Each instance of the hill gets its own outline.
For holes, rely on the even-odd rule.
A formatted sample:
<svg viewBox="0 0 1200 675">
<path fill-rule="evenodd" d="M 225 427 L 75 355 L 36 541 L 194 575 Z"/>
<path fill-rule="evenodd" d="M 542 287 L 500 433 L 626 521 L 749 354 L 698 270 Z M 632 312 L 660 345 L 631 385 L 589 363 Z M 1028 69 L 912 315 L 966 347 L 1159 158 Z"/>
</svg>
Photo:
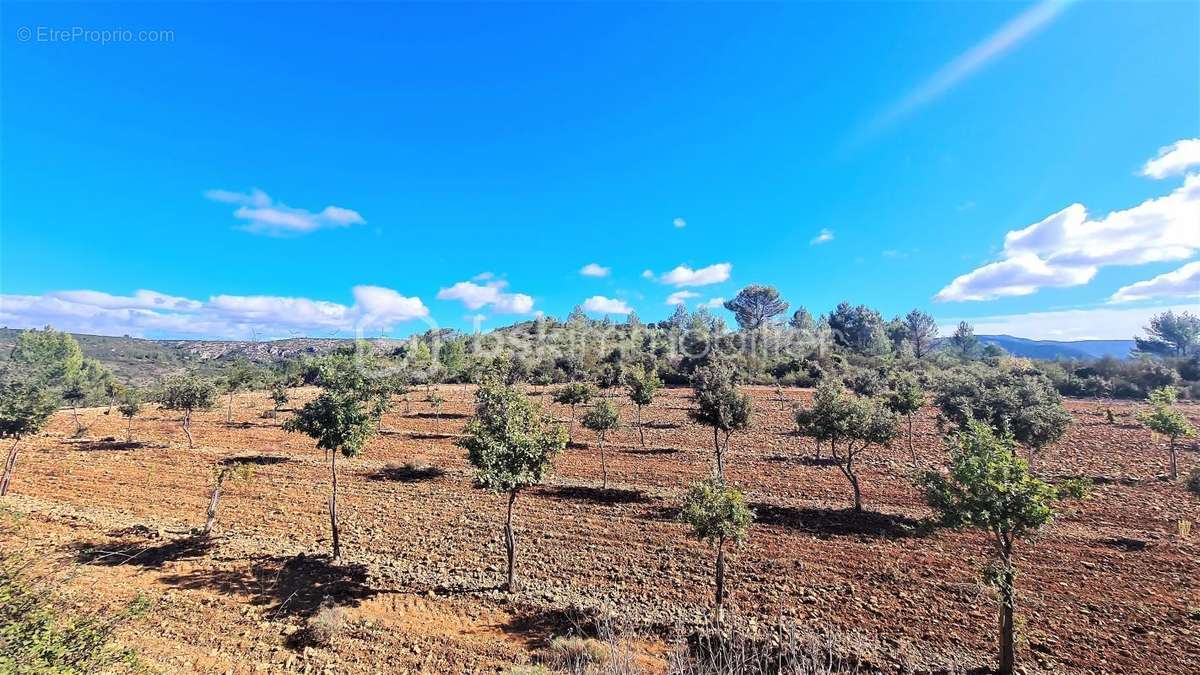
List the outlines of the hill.
<svg viewBox="0 0 1200 675">
<path fill-rule="evenodd" d="M 1051 360 L 1058 359 L 1088 359 L 1109 356 L 1123 359 L 1128 358 L 1135 345 L 1134 340 L 1091 340 L 1069 341 L 1034 340 L 1007 335 L 979 335 L 980 341 L 985 344 L 995 344 L 1014 356 Z"/>
</svg>

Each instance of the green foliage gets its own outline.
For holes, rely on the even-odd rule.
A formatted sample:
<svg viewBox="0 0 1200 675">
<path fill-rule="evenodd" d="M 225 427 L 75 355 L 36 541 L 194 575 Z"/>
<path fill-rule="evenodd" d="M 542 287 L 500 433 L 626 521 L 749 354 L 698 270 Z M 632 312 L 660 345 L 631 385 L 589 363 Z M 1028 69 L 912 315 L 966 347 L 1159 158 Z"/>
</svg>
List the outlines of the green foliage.
<svg viewBox="0 0 1200 675">
<path fill-rule="evenodd" d="M 29 377 L 9 374 L 0 379 L 0 438 L 20 439 L 38 433 L 56 409 L 58 400 L 47 386 Z"/>
<path fill-rule="evenodd" d="M 1001 435 L 1012 435 L 1017 442 L 1027 447 L 1039 449 L 1049 446 L 1065 435 L 1072 419 L 1063 405 L 1061 396 L 1046 376 L 1033 370 L 990 367 L 980 363 L 953 369 L 944 374 L 937 386 L 934 401 L 943 416 L 951 421 L 960 429 L 966 429 L 971 421 L 984 421 Z"/>
<path fill-rule="evenodd" d="M 979 355 L 981 350 L 979 340 L 975 335 L 973 327 L 965 321 L 961 321 L 952 335 L 949 340 L 949 348 L 952 353 L 962 359 L 967 360 L 975 358 Z"/>
<path fill-rule="evenodd" d="M 902 320 L 904 338 L 911 347 L 916 358 L 921 359 L 931 351 L 939 331 L 935 319 L 929 314 L 918 309 L 913 309 Z"/>
<path fill-rule="evenodd" d="M 270 396 L 276 410 L 288 403 L 290 399 L 285 381 L 277 380 L 272 384 Z"/>
<path fill-rule="evenodd" d="M 625 371 L 625 382 L 629 390 L 629 398 L 636 406 L 644 406 L 652 404 L 657 393 L 663 384 L 654 367 L 647 368 L 641 364 L 636 364 Z"/>
<path fill-rule="evenodd" d="M 1156 356 L 1187 356 L 1195 354 L 1200 350 L 1200 318 L 1185 311 L 1177 315 L 1169 310 L 1152 317 L 1149 324 L 1144 328 L 1147 338 L 1135 337 L 1137 351 Z"/>
<path fill-rule="evenodd" d="M 62 387 L 68 379 L 78 374 L 83 366 L 83 356 L 78 342 L 69 334 L 47 327 L 43 330 L 29 330 L 19 333 L 10 354 L 9 365 L 18 372 L 32 381 L 50 387 Z"/>
<path fill-rule="evenodd" d="M 1179 438 L 1189 438 L 1196 435 L 1196 430 L 1190 423 L 1185 415 L 1174 408 L 1177 398 L 1177 390 L 1173 387 L 1163 387 L 1152 391 L 1149 397 L 1150 409 L 1137 412 L 1136 418 L 1145 426 L 1153 432 L 1169 438 L 1173 441 Z"/>
<path fill-rule="evenodd" d="M 724 308 L 733 313 L 739 326 L 744 329 L 753 330 L 761 327 L 773 317 L 786 311 L 789 304 L 781 299 L 778 290 L 771 286 L 757 285 L 751 285 L 744 288 L 732 299 L 724 303 Z"/>
<path fill-rule="evenodd" d="M 131 418 L 137 415 L 141 411 L 142 399 L 141 395 L 137 390 L 131 389 L 126 389 L 122 394 L 117 409 L 120 414 L 127 418 Z"/>
<path fill-rule="evenodd" d="M 619 427 L 619 416 L 617 410 L 608 399 L 602 398 L 582 417 L 581 422 L 584 427 L 596 433 L 604 440 L 608 432 L 615 430 Z"/>
<path fill-rule="evenodd" d="M 915 414 L 926 402 L 926 396 L 918 378 L 910 373 L 903 373 L 897 376 L 893 387 L 886 401 L 887 408 L 898 414 L 907 416 Z"/>
<path fill-rule="evenodd" d="M 852 457 L 870 445 L 881 445 L 890 442 L 897 433 L 896 417 L 886 408 L 869 399 L 854 396 L 839 384 L 831 382 L 823 382 L 817 387 L 811 407 L 796 409 L 796 422 L 800 433 L 824 442 L 829 442 L 835 453 L 843 453 L 847 457 Z"/>
<path fill-rule="evenodd" d="M 690 525 L 696 539 L 718 545 L 726 541 L 743 542 L 756 514 L 747 506 L 743 493 L 718 476 L 692 484 L 683 502 L 680 520 Z"/>
<path fill-rule="evenodd" d="M 212 382 L 191 374 L 171 376 L 164 381 L 159 397 L 159 405 L 165 409 L 190 413 L 195 410 L 205 410 L 215 406 L 216 388 Z"/>
<path fill-rule="evenodd" d="M 46 585 L 31 582 L 20 574 L 21 566 L 11 556 L 0 560 L 0 673 L 38 675 L 45 674 L 70 675 L 137 670 L 138 662 L 132 651 L 119 647 L 114 638 L 115 629 L 143 614 L 149 607 L 149 602 L 141 596 L 123 610 L 103 616 L 73 610 Z"/>
<path fill-rule="evenodd" d="M 596 388 L 588 383 L 580 382 L 572 382 L 564 385 L 554 392 L 552 399 L 555 403 L 572 406 L 588 404 L 596 393 Z"/>
<path fill-rule="evenodd" d="M 735 384 L 733 371 L 723 363 L 716 363 L 696 370 L 693 376 L 693 389 L 696 401 L 696 408 L 690 411 L 691 418 L 698 423 L 724 432 L 727 436 L 733 432 L 748 428 L 751 421 L 751 404 L 749 396 L 740 392 Z"/>
<path fill-rule="evenodd" d="M 854 306 L 847 302 L 842 302 L 829 314 L 827 321 L 835 344 L 857 354 L 870 355 L 879 355 L 887 353 L 891 347 L 886 334 L 882 317 L 878 311 L 864 305 Z"/>
<path fill-rule="evenodd" d="M 539 407 L 530 401 L 523 392 L 492 375 L 485 377 L 477 392 L 475 416 L 469 421 L 458 444 L 468 451 L 468 459 L 475 468 L 477 481 L 484 487 L 499 492 L 510 492 L 542 482 L 551 470 L 554 457 L 566 447 L 567 431 L 548 421 Z"/>
<path fill-rule="evenodd" d="M 1027 463 L 1015 453 L 1013 438 L 996 433 L 989 425 L 972 420 L 954 439 L 948 473 L 926 472 L 920 480 L 928 503 L 939 515 L 943 525 L 954 528 L 975 528 L 998 535 L 1029 536 L 1054 518 L 1054 504 L 1060 495 L 1056 489 L 1031 475 Z"/>
<path fill-rule="evenodd" d="M 285 431 L 302 433 L 316 440 L 318 448 L 352 457 L 359 455 L 372 434 L 374 418 L 365 410 L 361 401 L 354 397 L 337 392 L 326 391 L 305 405 L 295 415 L 284 422 L 283 427 Z"/>
</svg>

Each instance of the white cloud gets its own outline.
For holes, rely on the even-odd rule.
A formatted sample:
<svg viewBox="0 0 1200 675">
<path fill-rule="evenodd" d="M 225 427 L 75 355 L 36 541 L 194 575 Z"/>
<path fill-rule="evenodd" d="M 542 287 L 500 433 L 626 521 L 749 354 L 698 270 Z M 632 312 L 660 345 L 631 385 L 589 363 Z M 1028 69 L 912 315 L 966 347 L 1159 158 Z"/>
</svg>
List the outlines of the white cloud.
<svg viewBox="0 0 1200 675">
<path fill-rule="evenodd" d="M 263 191 L 255 189 L 248 193 L 215 189 L 204 192 L 205 197 L 213 201 L 239 205 L 232 215 L 245 223 L 240 228 L 252 233 L 276 236 L 305 234 L 322 228 L 343 227 L 366 223 L 365 219 L 356 211 L 338 206 L 328 206 L 316 213 L 303 209 L 290 207 L 274 200 Z"/>
<path fill-rule="evenodd" d="M 526 294 L 504 292 L 508 282 L 498 279 L 481 285 L 468 281 L 459 282 L 448 288 L 441 288 L 436 297 L 442 300 L 459 300 L 469 309 L 474 310 L 489 306 L 495 313 L 514 314 L 523 314 L 531 311 L 534 303 L 533 298 Z"/>
<path fill-rule="evenodd" d="M 653 271 L 649 269 L 645 269 L 641 274 L 642 278 L 647 279 L 653 279 L 654 275 Z"/>
<path fill-rule="evenodd" d="M 673 219 L 672 223 L 675 228 L 684 228 L 687 224 L 686 220 L 680 217 L 677 217 Z"/>
<path fill-rule="evenodd" d="M 709 285 L 726 281 L 730 278 L 732 267 L 731 263 L 720 263 L 694 270 L 688 266 L 682 265 L 663 275 L 660 279 L 662 283 L 679 287 L 689 287 Z"/>
<path fill-rule="evenodd" d="M 360 330 L 387 330 L 395 324 L 428 316 L 428 310 L 419 298 L 404 296 L 391 289 L 373 286 L 355 286 L 352 291 L 355 302 L 349 306 L 334 302 L 297 297 L 257 295 L 241 296 L 221 294 L 201 301 L 141 290 L 130 296 L 118 296 L 91 290 L 59 291 L 37 296 L 0 295 L 0 324 L 23 328 L 51 325 L 72 332 L 112 335 L 181 335 L 232 338 L 343 333 L 347 338 Z"/>
<path fill-rule="evenodd" d="M 611 268 L 604 267 L 596 263 L 589 263 L 579 270 L 579 273 L 584 276 L 593 277 L 607 277 L 611 272 Z"/>
<path fill-rule="evenodd" d="M 490 272 L 483 272 L 476 275 L 470 280 L 475 281 L 485 281 L 493 279 L 495 275 Z"/>
<path fill-rule="evenodd" d="M 616 299 L 612 299 L 597 295 L 586 299 L 583 304 L 583 308 L 586 312 L 628 315 L 632 310 L 624 301 Z"/>
<path fill-rule="evenodd" d="M 1175 298 L 1200 297 L 1200 261 L 1187 264 L 1176 270 L 1120 288 L 1112 295 L 1109 301 L 1113 303 L 1127 302 L 1157 298 Z"/>
<path fill-rule="evenodd" d="M 1200 165 L 1200 138 L 1180 140 L 1169 146 L 1161 148 L 1157 157 L 1146 162 L 1142 171 L 1142 175 L 1156 179 L 1160 179 L 1173 175 L 1181 174 L 1190 167 Z"/>
<path fill-rule="evenodd" d="M 951 335 L 960 320 L 965 320 L 973 326 L 978 335 L 1009 335 L 1033 339 L 1056 340 L 1112 339 L 1130 339 L 1135 335 L 1144 334 L 1143 328 L 1152 316 L 1171 309 L 1176 312 L 1187 311 L 1200 315 L 1200 303 L 1183 305 L 1133 308 L 1103 308 L 1040 312 L 1026 314 L 990 316 L 960 319 L 956 318 L 939 319 L 939 327 L 942 335 Z"/>
<path fill-rule="evenodd" d="M 1200 175 L 1187 176 L 1183 185 L 1167 195 L 1145 201 L 1129 209 L 1112 212 L 1097 220 L 1090 220 L 1085 206 L 1074 204 L 1034 224 L 1006 234 L 1002 260 L 984 265 L 955 279 L 938 293 L 934 300 L 943 301 L 988 300 L 1000 297 L 1031 294 L 1043 287 L 1077 286 L 1089 282 L 1101 267 L 1111 265 L 1130 265 L 1188 259 L 1200 249 Z"/>
<path fill-rule="evenodd" d="M 667 298 L 665 304 L 670 305 L 674 305 L 685 304 L 688 299 L 699 297 L 701 295 L 696 292 L 683 290 L 671 293 Z"/>
<path fill-rule="evenodd" d="M 873 120 L 861 136 L 868 137 L 879 133 L 910 114 L 932 102 L 995 60 L 1001 57 L 1029 37 L 1048 25 L 1070 4 L 1071 0 L 1042 0 L 1009 21 L 989 36 L 949 62 Z"/>
<path fill-rule="evenodd" d="M 810 240 L 810 245 L 820 245 L 834 240 L 834 235 L 832 231 L 826 228 L 822 228 L 814 238 Z"/>
<path fill-rule="evenodd" d="M 711 309 L 719 309 L 724 307 L 725 298 L 721 297 L 714 297 L 705 302 L 700 304 L 700 307 Z"/>
</svg>

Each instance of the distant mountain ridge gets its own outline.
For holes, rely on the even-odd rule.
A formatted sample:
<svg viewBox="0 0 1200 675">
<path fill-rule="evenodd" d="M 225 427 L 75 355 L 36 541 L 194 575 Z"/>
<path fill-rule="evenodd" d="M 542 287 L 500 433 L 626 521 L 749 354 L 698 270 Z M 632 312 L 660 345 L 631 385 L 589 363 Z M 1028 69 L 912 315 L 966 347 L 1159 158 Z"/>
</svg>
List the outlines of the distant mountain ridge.
<svg viewBox="0 0 1200 675">
<path fill-rule="evenodd" d="M 1084 359 L 1110 356 L 1122 359 L 1129 358 L 1136 343 L 1132 340 L 1089 340 L 1069 341 L 1035 340 L 1007 335 L 978 335 L 980 342 L 984 344 L 993 344 L 1016 356 L 1041 359 Z"/>
<path fill-rule="evenodd" d="M 202 371 L 216 371 L 235 360 L 244 359 L 253 363 L 267 364 L 304 355 L 319 355 L 331 352 L 350 338 L 293 338 L 265 341 L 152 339 L 82 334 L 73 334 L 78 341 L 85 356 L 95 359 L 113 369 L 118 376 L 134 382 L 147 383 L 167 374 L 193 368 Z M 1066 341 L 1034 340 L 1006 335 L 979 335 L 982 344 L 995 344 L 1014 356 L 1042 359 L 1085 359 L 1109 356 L 1128 359 L 1134 346 L 1133 340 L 1096 340 Z M 0 361 L 6 359 L 18 333 L 18 329 L 0 328 Z M 376 338 L 367 341 L 385 349 L 398 346 L 403 340 Z M 522 323 L 497 330 L 521 330 Z"/>
</svg>

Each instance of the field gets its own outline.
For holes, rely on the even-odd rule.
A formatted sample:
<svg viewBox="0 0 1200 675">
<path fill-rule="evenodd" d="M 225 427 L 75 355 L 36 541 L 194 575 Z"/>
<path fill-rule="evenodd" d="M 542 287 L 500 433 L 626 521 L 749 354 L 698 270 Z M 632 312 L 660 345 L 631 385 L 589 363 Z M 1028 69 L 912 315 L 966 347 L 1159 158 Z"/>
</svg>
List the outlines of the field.
<svg viewBox="0 0 1200 675">
<path fill-rule="evenodd" d="M 2 546 L 81 563 L 66 589 L 85 607 L 119 606 L 140 593 L 152 599 L 152 611 L 121 630 L 121 639 L 161 672 L 496 672 L 530 660 L 570 624 L 573 606 L 615 615 L 645 671 L 662 670 L 675 635 L 705 621 L 711 600 L 713 554 L 674 519 L 682 487 L 706 474 L 711 464 L 711 433 L 687 421 L 691 390 L 666 389 L 648 410 L 645 449 L 632 426 L 624 425 L 608 448 L 610 489 L 601 489 L 599 449 L 588 432 L 575 428 L 575 443 L 558 459 L 551 483 L 523 492 L 516 505 L 521 593 L 509 596 L 495 589 L 503 577 L 503 498 L 474 487 L 464 452 L 453 443 L 470 410 L 468 387 L 440 387 L 447 401 L 438 420 L 417 391 L 409 411 L 398 402 L 362 457 L 340 462 L 344 564 L 329 566 L 328 464 L 307 436 L 283 433 L 277 420 L 261 417 L 271 406 L 264 393 L 240 395 L 228 425 L 223 404 L 194 421 L 197 447 L 189 451 L 175 415 L 151 407 L 134 421 L 135 444 L 124 444 L 125 420 L 100 408 L 80 411 L 88 433 L 76 439 L 70 412 L 58 412 L 43 435 L 25 442 L 6 507 Z M 812 442 L 792 435 L 789 407 L 812 392 L 790 389 L 781 408 L 773 390 L 754 388 L 753 431 L 734 436 L 726 474 L 745 489 L 758 516 L 748 542 L 730 558 L 730 605 L 737 620 L 768 625 L 784 617 L 823 635 L 870 667 L 892 672 L 982 668 L 994 663 L 995 600 L 980 580 L 986 558 L 981 535 L 924 528 L 929 512 L 906 476 L 914 469 L 904 442 L 870 453 L 861 471 L 867 514 L 851 514 L 849 485 L 836 466 L 814 461 Z M 1033 672 L 1193 673 L 1200 656 L 1200 532 L 1180 537 L 1177 520 L 1200 521 L 1200 499 L 1162 479 L 1167 455 L 1132 418 L 1135 406 L 1122 402 L 1068 401 L 1075 422 L 1067 438 L 1038 461 L 1038 473 L 1050 479 L 1081 476 L 1097 481 L 1092 498 L 1073 506 L 1035 541 L 1019 546 L 1019 656 Z M 199 545 L 187 532 L 203 523 L 216 463 L 230 456 L 256 457 L 253 477 L 227 483 L 212 545 Z M 330 647 L 300 646 L 294 637 L 327 596 L 349 609 L 350 625 Z M 917 418 L 916 452 L 923 463 L 944 459 L 931 410 Z M 1199 461 L 1194 442 L 1181 453 L 1183 473 Z M 1200 421 L 1200 405 L 1182 405 L 1194 423 Z M 302 403 L 316 390 L 295 390 L 293 398 Z M 1104 420 L 1110 404 L 1117 423 Z"/>
</svg>

